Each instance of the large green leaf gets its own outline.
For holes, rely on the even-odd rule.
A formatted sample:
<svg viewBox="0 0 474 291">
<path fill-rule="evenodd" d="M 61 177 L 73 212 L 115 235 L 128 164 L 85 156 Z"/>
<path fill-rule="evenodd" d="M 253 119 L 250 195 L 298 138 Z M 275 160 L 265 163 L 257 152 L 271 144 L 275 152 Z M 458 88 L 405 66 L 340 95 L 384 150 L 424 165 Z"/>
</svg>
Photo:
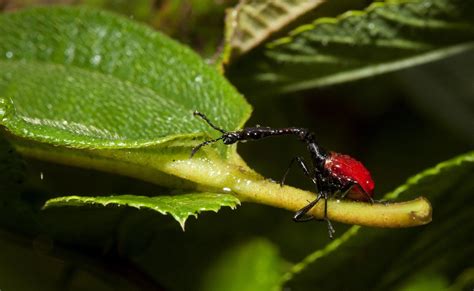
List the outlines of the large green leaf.
<svg viewBox="0 0 474 291">
<path fill-rule="evenodd" d="M 250 108 L 245 101 L 227 81 L 189 49 L 151 29 L 112 14 L 85 9 L 57 8 L 39 8 L 16 13 L 1 15 L 0 20 L 0 93 L 4 115 L 1 124 L 15 135 L 48 143 L 73 147 L 106 148 L 142 147 L 151 144 L 158 145 L 163 141 L 192 135 L 209 129 L 192 117 L 192 110 L 199 110 L 214 117 L 222 127 L 229 129 L 239 128 L 249 116 Z"/>
<path fill-rule="evenodd" d="M 473 1 L 449 0 L 388 0 L 383 2 L 376 2 L 363 11 L 349 11 L 336 18 L 318 18 L 313 22 L 298 28 L 285 37 L 268 44 L 257 64 L 252 57 L 249 61 L 249 68 L 253 68 L 252 73 L 248 75 L 231 75 L 239 85 L 252 87 L 256 82 L 269 88 L 266 94 L 294 91 L 344 82 L 404 68 L 439 59 L 474 48 L 474 21 L 472 17 L 474 10 Z"/>
<path fill-rule="evenodd" d="M 101 205 L 105 206 L 109 205 L 128 206 L 140 209 L 142 208 L 149 209 L 156 211 L 162 214 L 170 214 L 181 226 L 184 230 L 186 220 L 189 216 L 193 216 L 197 217 L 197 214 L 203 211 L 212 211 L 217 212 L 221 207 L 226 206 L 231 207 L 233 210 L 240 202 L 235 196 L 228 194 L 200 193 L 187 194 L 172 196 L 164 196 L 148 197 L 132 195 L 122 195 L 102 197 L 90 197 L 72 196 L 60 197 L 48 200 L 45 205 L 45 208 L 61 206 L 73 206 L 96 205 Z"/>
<path fill-rule="evenodd" d="M 315 252 L 293 267 L 291 271 L 284 276 L 284 280 L 289 280 L 301 272 L 303 272 L 288 284 L 297 286 L 316 283 L 324 289 L 333 288 L 337 289 L 354 288 L 375 288 L 379 290 L 401 286 L 417 280 L 427 274 L 438 274 L 440 279 L 453 282 L 456 276 L 469 267 L 474 257 L 474 249 L 468 239 L 474 230 L 472 200 L 474 165 L 474 151 L 439 164 L 416 175 L 394 191 L 386 195 L 386 199 L 409 198 L 417 193 L 424 193 L 432 202 L 434 210 L 433 222 L 425 227 L 400 232 L 373 230 L 354 226 L 339 240 L 332 241 L 323 249 Z M 328 280 L 332 274 L 338 274 L 345 271 L 346 280 L 340 281 Z M 383 251 L 383 257 L 377 254 Z M 346 272 L 349 265 L 351 272 Z M 387 266 L 381 269 L 380 264 Z M 337 248 L 339 252 L 332 252 Z"/>
</svg>

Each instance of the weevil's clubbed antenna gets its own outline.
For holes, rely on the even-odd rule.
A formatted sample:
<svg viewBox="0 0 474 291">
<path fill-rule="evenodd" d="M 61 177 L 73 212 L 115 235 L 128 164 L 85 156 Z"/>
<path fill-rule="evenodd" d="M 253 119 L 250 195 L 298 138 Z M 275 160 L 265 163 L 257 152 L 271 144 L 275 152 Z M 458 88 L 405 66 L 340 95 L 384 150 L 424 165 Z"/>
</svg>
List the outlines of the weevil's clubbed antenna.
<svg viewBox="0 0 474 291">
<path fill-rule="evenodd" d="M 220 137 L 215 139 L 206 141 L 198 145 L 192 149 L 190 157 L 192 158 L 201 147 L 208 145 L 223 139 L 225 134 L 226 134 L 226 131 L 218 127 L 211 122 L 207 117 L 207 116 L 200 112 L 194 110 L 193 115 L 201 118 L 210 126 L 214 129 L 222 133 L 224 135 Z"/>
</svg>

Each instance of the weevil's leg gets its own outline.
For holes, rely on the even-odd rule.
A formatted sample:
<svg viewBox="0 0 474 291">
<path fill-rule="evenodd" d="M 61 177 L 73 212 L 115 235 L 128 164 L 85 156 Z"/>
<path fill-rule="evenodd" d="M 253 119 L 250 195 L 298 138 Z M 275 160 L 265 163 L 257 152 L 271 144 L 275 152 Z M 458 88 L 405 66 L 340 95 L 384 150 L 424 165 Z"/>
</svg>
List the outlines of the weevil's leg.
<svg viewBox="0 0 474 291">
<path fill-rule="evenodd" d="M 290 162 L 288 167 L 283 176 L 280 183 L 280 186 L 283 186 L 287 176 L 291 168 L 295 161 L 297 161 L 303 171 L 306 176 L 313 180 L 313 178 L 309 170 L 302 157 L 294 157 Z"/>
<path fill-rule="evenodd" d="M 375 201 L 358 183 L 354 182 L 355 183 L 349 184 L 343 191 L 343 195 L 342 193 L 341 199 L 344 199 L 353 187 L 359 187 L 360 191 L 364 193 L 364 194 L 367 198 L 370 203 L 373 204 Z"/>
<path fill-rule="evenodd" d="M 341 199 L 345 199 L 345 198 L 352 188 L 354 187 L 355 183 L 351 183 L 353 184 L 350 184 L 344 189 L 342 191 Z"/>
<path fill-rule="evenodd" d="M 193 114 L 194 116 L 198 116 L 203 119 L 206 123 L 214 129 L 224 134 L 228 132 L 220 128 L 215 125 L 209 120 L 207 116 L 200 112 L 196 111 L 194 111 Z"/>
<path fill-rule="evenodd" d="M 194 156 L 197 151 L 199 151 L 200 148 L 207 145 L 218 141 L 222 139 L 224 137 L 222 136 L 216 139 L 206 141 L 198 145 L 192 149 L 190 157 L 191 159 Z"/>
<path fill-rule="evenodd" d="M 358 184 L 356 183 L 355 185 L 359 187 L 360 189 L 364 194 L 367 198 L 370 203 L 373 204 L 375 202 L 373 198 Z"/>
<path fill-rule="evenodd" d="M 334 236 L 335 231 L 334 227 L 333 227 L 331 222 L 328 217 L 327 212 L 327 202 L 329 197 L 328 196 L 327 192 L 325 192 L 324 195 L 324 203 L 325 201 L 324 210 L 324 215 L 323 219 L 327 222 L 328 228 L 328 233 L 330 238 L 333 239 L 333 234 Z"/>
<path fill-rule="evenodd" d="M 296 222 L 304 222 L 309 221 L 314 219 L 314 217 L 312 216 L 306 216 L 307 212 L 315 206 L 323 196 L 320 194 L 318 194 L 317 198 L 304 207 L 297 211 L 293 217 L 293 220 Z"/>
</svg>

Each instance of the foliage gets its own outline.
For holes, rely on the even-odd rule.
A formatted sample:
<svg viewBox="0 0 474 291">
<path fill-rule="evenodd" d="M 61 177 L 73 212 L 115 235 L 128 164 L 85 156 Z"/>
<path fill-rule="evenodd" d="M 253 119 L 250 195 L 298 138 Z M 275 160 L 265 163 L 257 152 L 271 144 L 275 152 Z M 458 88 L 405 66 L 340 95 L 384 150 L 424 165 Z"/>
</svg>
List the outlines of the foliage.
<svg viewBox="0 0 474 291">
<path fill-rule="evenodd" d="M 472 14 L 474 10 L 472 2 L 451 0 L 405 1 L 393 1 L 375 2 L 362 11 L 348 11 L 335 18 L 320 17 L 311 23 L 305 24 L 293 30 L 286 36 L 269 43 L 264 50 L 256 69 L 251 70 L 248 74 L 241 75 L 237 70 L 235 78 L 240 85 L 253 87 L 252 82 L 267 84 L 271 89 L 267 94 L 295 91 L 339 83 L 379 74 L 435 60 L 472 49 L 474 35 Z M 448 36 L 440 38 L 440 34 Z"/>
<path fill-rule="evenodd" d="M 109 205 L 128 206 L 140 209 L 142 208 L 154 210 L 162 214 L 170 214 L 177 220 L 184 231 L 185 223 L 188 217 L 192 215 L 196 217 L 200 211 L 212 211 L 217 212 L 221 206 L 228 206 L 234 209 L 239 202 L 235 196 L 228 194 L 200 193 L 191 194 L 170 196 L 147 197 L 134 195 L 122 195 L 106 197 L 88 197 L 78 196 L 60 197 L 48 200 L 45 205 L 45 208 L 62 206 Z"/>
</svg>

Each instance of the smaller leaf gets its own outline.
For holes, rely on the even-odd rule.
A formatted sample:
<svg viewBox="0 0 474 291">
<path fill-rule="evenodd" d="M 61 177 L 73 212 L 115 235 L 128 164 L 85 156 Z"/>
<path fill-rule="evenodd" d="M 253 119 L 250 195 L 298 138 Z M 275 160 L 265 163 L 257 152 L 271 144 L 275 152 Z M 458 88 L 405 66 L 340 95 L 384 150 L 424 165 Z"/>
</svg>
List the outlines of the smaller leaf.
<svg viewBox="0 0 474 291">
<path fill-rule="evenodd" d="M 280 277 L 284 268 L 285 264 L 283 260 L 279 255 L 276 246 L 267 240 L 259 239 L 255 239 L 228 250 L 212 264 L 205 278 L 204 283 L 201 289 L 206 291 L 219 290 L 281 290 Z"/>
<path fill-rule="evenodd" d="M 249 1 L 241 0 L 238 5 L 228 11 L 226 19 L 226 31 L 227 37 L 226 44 L 233 50 L 233 54 L 238 55 L 246 53 L 266 40 L 271 36 L 297 19 L 302 15 L 310 11 L 324 2 L 320 0 L 291 0 L 273 0 L 265 1 L 253 0 Z"/>
<path fill-rule="evenodd" d="M 233 83 L 248 94 L 253 87 L 261 88 L 264 84 L 271 89 L 264 92 L 265 95 L 304 90 L 346 82 L 394 71 L 441 59 L 474 49 L 474 25 L 472 15 L 474 8 L 473 1 L 447 0 L 412 0 L 408 1 L 389 0 L 375 2 L 364 10 L 348 11 L 336 17 L 320 17 L 309 23 L 300 26 L 287 35 L 268 44 L 263 53 L 240 63 L 231 76 Z M 242 74 L 242 66 L 249 70 L 249 74 Z"/>
<path fill-rule="evenodd" d="M 410 280 L 403 286 L 397 289 L 398 291 L 425 290 L 430 290 L 434 291 L 438 290 L 442 291 L 443 290 L 447 290 L 449 287 L 449 283 L 447 279 L 442 274 L 430 273 L 422 273 L 420 274 L 416 274 L 415 277 Z"/>
<path fill-rule="evenodd" d="M 212 211 L 217 212 L 222 206 L 227 206 L 234 210 L 238 204 L 240 206 L 240 202 L 235 196 L 228 194 L 204 193 L 193 193 L 173 196 L 159 196 L 153 197 L 129 195 L 110 196 L 98 197 L 69 196 L 54 198 L 47 201 L 44 206 L 45 210 L 47 208 L 61 206 L 72 206 L 99 205 L 107 206 L 110 204 L 114 205 L 135 207 L 139 209 L 146 208 L 153 210 L 165 215 L 170 214 L 181 226 L 184 232 L 186 219 L 190 216 L 197 216 L 197 214 L 203 211 Z"/>
</svg>

